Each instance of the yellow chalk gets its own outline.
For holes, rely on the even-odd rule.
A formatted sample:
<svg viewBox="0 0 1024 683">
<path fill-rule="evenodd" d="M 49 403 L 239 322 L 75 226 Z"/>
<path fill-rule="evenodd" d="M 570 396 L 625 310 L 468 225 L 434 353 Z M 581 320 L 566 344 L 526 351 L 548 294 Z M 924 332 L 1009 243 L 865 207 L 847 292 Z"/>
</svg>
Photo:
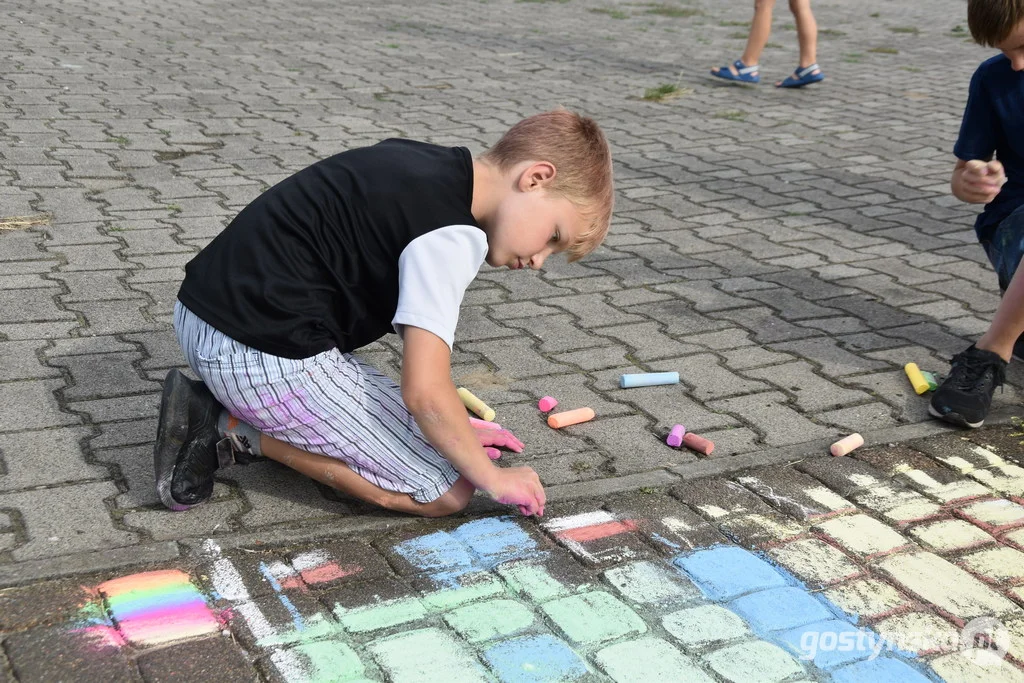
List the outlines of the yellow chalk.
<svg viewBox="0 0 1024 683">
<path fill-rule="evenodd" d="M 485 421 L 493 421 L 496 415 L 495 411 L 468 390 L 459 386 L 457 390 L 459 396 L 466 408 L 473 412 Z"/>
<path fill-rule="evenodd" d="M 906 364 L 904 368 L 907 375 L 915 391 L 918 395 L 922 394 L 929 390 L 929 384 L 916 363 L 911 362 Z"/>
</svg>

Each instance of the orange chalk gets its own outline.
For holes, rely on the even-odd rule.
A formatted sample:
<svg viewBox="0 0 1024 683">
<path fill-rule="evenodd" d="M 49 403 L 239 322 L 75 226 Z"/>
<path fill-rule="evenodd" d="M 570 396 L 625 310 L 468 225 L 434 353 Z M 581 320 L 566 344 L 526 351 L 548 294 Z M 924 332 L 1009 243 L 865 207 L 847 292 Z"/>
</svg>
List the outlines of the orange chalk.
<svg viewBox="0 0 1024 683">
<path fill-rule="evenodd" d="M 858 433 L 854 433 L 832 444 L 830 451 L 832 456 L 844 456 L 864 444 L 864 438 Z"/>
<path fill-rule="evenodd" d="M 690 432 L 683 434 L 682 440 L 682 444 L 705 455 L 710 455 L 714 448 L 713 442 Z"/>
<path fill-rule="evenodd" d="M 586 407 L 554 414 L 549 416 L 547 421 L 549 426 L 556 429 L 588 421 L 595 417 L 595 412 L 590 407 Z"/>
</svg>

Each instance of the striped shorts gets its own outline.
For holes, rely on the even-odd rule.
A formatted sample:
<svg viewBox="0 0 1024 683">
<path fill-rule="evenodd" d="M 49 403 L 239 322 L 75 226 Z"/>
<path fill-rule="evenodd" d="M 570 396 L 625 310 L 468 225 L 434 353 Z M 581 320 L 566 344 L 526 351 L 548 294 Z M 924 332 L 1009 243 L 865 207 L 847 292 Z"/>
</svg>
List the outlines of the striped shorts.
<svg viewBox="0 0 1024 683">
<path fill-rule="evenodd" d="M 398 385 L 351 354 L 334 349 L 303 359 L 287 359 L 264 353 L 235 341 L 206 323 L 178 301 L 174 308 L 174 330 L 190 367 L 231 414 L 269 436 L 305 451 L 341 460 L 362 477 L 383 489 L 407 494 L 420 503 L 431 502 L 447 492 L 459 477 L 457 470 L 425 438 L 405 406 Z"/>
</svg>

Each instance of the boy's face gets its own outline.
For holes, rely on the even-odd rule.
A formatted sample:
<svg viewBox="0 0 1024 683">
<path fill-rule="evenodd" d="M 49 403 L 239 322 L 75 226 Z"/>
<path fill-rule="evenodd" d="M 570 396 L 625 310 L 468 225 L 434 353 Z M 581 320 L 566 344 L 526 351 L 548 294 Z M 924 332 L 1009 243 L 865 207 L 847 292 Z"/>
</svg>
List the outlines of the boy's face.
<svg viewBox="0 0 1024 683">
<path fill-rule="evenodd" d="M 1011 65 L 1014 71 L 1024 71 L 1024 21 L 1021 21 L 1005 40 L 995 46 L 1007 56 L 1011 60 Z"/>
<path fill-rule="evenodd" d="M 573 244 L 582 228 L 582 220 L 575 206 L 568 199 L 548 192 L 544 181 L 538 182 L 536 177 L 521 177 L 514 191 L 505 196 L 498 206 L 488 237 L 489 248 L 486 260 L 490 266 L 517 269 L 526 267 L 539 269 L 550 254 L 561 252 Z"/>
</svg>

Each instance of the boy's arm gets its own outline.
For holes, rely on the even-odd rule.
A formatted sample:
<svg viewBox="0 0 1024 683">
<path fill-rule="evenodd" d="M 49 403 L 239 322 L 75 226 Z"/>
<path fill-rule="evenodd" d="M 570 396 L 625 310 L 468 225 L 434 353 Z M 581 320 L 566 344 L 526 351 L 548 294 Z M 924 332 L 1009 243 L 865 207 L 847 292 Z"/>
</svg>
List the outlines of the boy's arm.
<svg viewBox="0 0 1024 683">
<path fill-rule="evenodd" d="M 968 161 L 958 159 L 952 175 L 951 184 L 952 193 L 963 202 L 989 204 L 999 193 L 1002 186 L 1007 180 L 1001 163 L 996 160 L 984 160 L 976 159 Z"/>
<path fill-rule="evenodd" d="M 471 483 L 499 502 L 517 505 L 525 515 L 542 514 L 545 502 L 545 493 L 536 473 L 530 467 L 498 468 L 491 462 L 468 420 L 465 408 L 450 377 L 450 351 L 445 341 L 433 333 L 411 325 L 405 325 L 403 336 L 402 397 L 427 440 Z"/>
</svg>

